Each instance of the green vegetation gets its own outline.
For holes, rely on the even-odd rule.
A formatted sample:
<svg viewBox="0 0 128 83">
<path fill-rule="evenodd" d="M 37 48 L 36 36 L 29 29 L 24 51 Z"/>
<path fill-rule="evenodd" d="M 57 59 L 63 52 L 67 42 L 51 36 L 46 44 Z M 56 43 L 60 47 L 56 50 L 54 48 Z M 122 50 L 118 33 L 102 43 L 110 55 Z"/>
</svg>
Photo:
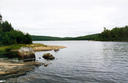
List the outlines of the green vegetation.
<svg viewBox="0 0 128 83">
<path fill-rule="evenodd" d="M 8 45 L 4 46 L 0 46 L 0 57 L 6 57 L 7 54 L 11 54 L 15 52 L 10 52 L 10 50 L 16 50 L 20 48 L 20 47 L 24 47 L 26 45 L 24 44 L 13 44 L 15 45 L 10 45 L 6 46 Z"/>
<path fill-rule="evenodd" d="M 77 37 L 70 39 L 73 40 L 98 40 L 99 36 L 99 34 L 91 34 L 93 35 L 89 35 Z"/>
<path fill-rule="evenodd" d="M 75 37 L 66 37 L 60 38 L 62 37 L 58 37 L 44 36 L 37 36 L 33 35 L 31 36 L 33 41 L 45 41 L 58 40 L 97 40 L 99 35 L 100 34 L 94 34 L 92 35 L 83 36 Z"/>
<path fill-rule="evenodd" d="M 17 56 L 16 53 L 17 52 L 13 52 L 10 50 L 16 50 L 20 48 L 21 47 L 26 46 L 26 44 L 31 44 L 32 43 L 32 39 L 30 35 L 28 33 L 26 34 L 18 30 L 15 30 L 10 23 L 7 22 L 9 21 L 2 21 L 2 17 L 0 14 L 0 57 L 6 57 L 6 55 L 10 55 L 12 58 L 12 54 L 13 56 Z"/>
<path fill-rule="evenodd" d="M 11 25 L 11 24 L 6 21 L 4 22 L 0 22 L 0 45 L 6 45 L 19 44 L 31 44 L 32 42 L 31 36 L 27 33 L 28 34 L 25 34 L 22 32 L 18 30 L 14 30 L 14 29 Z"/>
<path fill-rule="evenodd" d="M 116 27 L 111 30 L 109 30 L 105 28 L 104 27 L 104 31 L 100 33 L 96 34 L 89 35 L 76 37 L 63 37 L 65 38 L 57 37 L 43 36 L 33 36 L 32 34 L 32 40 L 37 41 L 41 40 L 39 41 L 44 40 L 42 41 L 49 40 L 89 40 L 104 41 L 128 41 L 128 26 L 124 26 L 126 27 Z"/>
<path fill-rule="evenodd" d="M 46 41 L 60 40 L 96 40 L 97 39 L 99 34 L 94 34 L 92 35 L 83 36 L 75 37 L 62 37 L 64 38 L 60 37 L 56 37 L 46 36 L 37 36 L 33 35 L 31 36 L 33 41 L 43 41 L 41 40 Z"/>
<path fill-rule="evenodd" d="M 47 45 L 35 43 L 36 44 L 16 44 L 3 46 L 0 46 L 0 58 L 3 57 L 4 57 L 5 59 L 6 55 L 12 57 L 17 57 L 17 50 L 22 47 L 31 47 L 31 48 L 43 46 L 41 47 L 47 47 Z"/>
<path fill-rule="evenodd" d="M 41 46 L 46 47 L 47 45 L 35 43 L 36 44 L 16 44 L 4 46 L 0 46 L 0 53 L 2 51 L 6 51 L 8 49 L 16 50 L 22 47 L 33 47 L 31 48 L 36 47 L 37 47 Z"/>
<path fill-rule="evenodd" d="M 99 40 L 104 41 L 128 41 L 128 26 L 124 26 L 126 27 L 116 27 L 111 30 L 109 30 L 105 28 L 104 27 L 104 31 L 100 34 L 99 35 Z"/>
<path fill-rule="evenodd" d="M 45 36 L 37 36 L 33 35 L 31 36 L 33 41 L 41 41 L 42 40 L 44 41 L 47 40 L 45 41 L 50 40 L 62 40 L 62 38 L 58 37 Z"/>
<path fill-rule="evenodd" d="M 66 40 L 98 40 L 99 36 L 99 34 L 93 34 L 91 35 L 82 36 L 76 37 L 62 37 L 64 38 L 60 37 L 56 37 L 46 36 L 37 36 L 33 35 L 31 36 L 33 41 L 50 41 L 59 40 L 57 41 Z"/>
</svg>

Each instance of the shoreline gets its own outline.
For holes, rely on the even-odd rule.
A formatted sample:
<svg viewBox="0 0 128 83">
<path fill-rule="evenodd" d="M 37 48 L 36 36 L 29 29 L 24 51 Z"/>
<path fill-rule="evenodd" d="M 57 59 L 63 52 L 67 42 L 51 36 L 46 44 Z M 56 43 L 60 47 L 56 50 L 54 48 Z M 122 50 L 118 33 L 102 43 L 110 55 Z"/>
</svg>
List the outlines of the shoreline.
<svg viewBox="0 0 128 83">
<path fill-rule="evenodd" d="M 18 62 L 14 63 L 16 62 L 1 61 L 0 62 L 0 79 L 4 79 L 15 76 L 19 76 L 25 74 L 26 74 L 26 72 L 30 71 L 36 67 L 34 66 L 39 66 L 42 64 L 38 62 L 33 62 L 35 61 L 31 62 Z"/>
<path fill-rule="evenodd" d="M 33 70 L 35 67 L 36 66 L 45 65 L 44 63 L 40 63 L 35 61 L 22 62 L 18 61 L 20 62 L 13 62 L 6 60 L 8 61 L 4 60 L 0 60 L 0 80 L 3 79 L 10 78 L 8 77 L 18 76 L 26 74 L 26 72 Z M 6 46 L 0 47 L 0 51 L 7 52 L 6 50 L 11 48 L 11 51 L 16 51 L 16 52 L 22 47 L 28 47 L 32 48 L 34 52 L 43 51 L 52 51 L 50 50 L 58 51 L 60 49 L 67 48 L 64 46 L 51 45 L 37 44 L 33 43 L 33 44 L 16 45 Z"/>
<path fill-rule="evenodd" d="M 42 47 L 44 46 L 33 47 L 33 49 L 35 52 L 38 51 L 46 51 L 57 50 L 61 49 L 66 48 L 65 46 L 61 46 L 53 45 L 48 45 L 46 46 Z"/>
<path fill-rule="evenodd" d="M 65 46 L 53 45 L 46 45 L 38 43 L 34 43 L 32 44 L 18 44 L 5 46 L 0 46 L 0 52 L 6 52 L 8 49 L 12 51 L 17 51 L 22 47 L 28 47 L 32 48 L 35 52 L 38 51 L 48 51 L 53 50 L 67 48 Z"/>
</svg>

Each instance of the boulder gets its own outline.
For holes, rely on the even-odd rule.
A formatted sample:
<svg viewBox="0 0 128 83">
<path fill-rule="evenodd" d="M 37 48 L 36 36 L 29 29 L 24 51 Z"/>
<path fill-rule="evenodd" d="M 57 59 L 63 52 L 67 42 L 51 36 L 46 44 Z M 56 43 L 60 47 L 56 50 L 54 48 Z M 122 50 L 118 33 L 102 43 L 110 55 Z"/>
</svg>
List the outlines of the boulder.
<svg viewBox="0 0 128 83">
<path fill-rule="evenodd" d="M 18 51 L 18 53 L 19 57 L 25 61 L 34 60 L 35 60 L 35 54 L 32 48 L 28 47 L 21 47 Z"/>
<path fill-rule="evenodd" d="M 52 55 L 53 54 L 47 53 L 43 55 L 43 58 L 48 60 L 52 60 L 56 58 Z"/>
<path fill-rule="evenodd" d="M 56 52 L 60 50 L 57 48 L 54 49 L 55 53 Z"/>
</svg>

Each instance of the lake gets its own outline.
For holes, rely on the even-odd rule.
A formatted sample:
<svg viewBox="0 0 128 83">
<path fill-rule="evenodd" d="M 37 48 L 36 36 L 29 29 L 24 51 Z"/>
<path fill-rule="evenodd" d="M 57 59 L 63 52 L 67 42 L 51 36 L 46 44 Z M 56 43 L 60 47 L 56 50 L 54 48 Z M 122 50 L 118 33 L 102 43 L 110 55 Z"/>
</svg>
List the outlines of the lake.
<svg viewBox="0 0 128 83">
<path fill-rule="evenodd" d="M 29 72 L 25 75 L 19 77 L 11 78 L 8 79 L 7 82 L 16 83 L 14 82 L 21 83 L 128 83 L 128 42 L 109 42 L 89 41 L 34 41 L 34 43 L 41 43 L 49 45 L 57 45 L 66 46 L 67 48 L 62 49 L 57 52 L 51 51 L 40 52 L 36 52 L 36 61 L 42 62 L 50 65 L 46 66 L 48 67 L 44 67 L 43 65 L 35 68 L 34 70 Z M 53 54 L 54 55 L 56 59 L 52 61 L 47 61 L 42 58 L 42 55 L 45 53 L 49 53 L 49 52 Z"/>
</svg>

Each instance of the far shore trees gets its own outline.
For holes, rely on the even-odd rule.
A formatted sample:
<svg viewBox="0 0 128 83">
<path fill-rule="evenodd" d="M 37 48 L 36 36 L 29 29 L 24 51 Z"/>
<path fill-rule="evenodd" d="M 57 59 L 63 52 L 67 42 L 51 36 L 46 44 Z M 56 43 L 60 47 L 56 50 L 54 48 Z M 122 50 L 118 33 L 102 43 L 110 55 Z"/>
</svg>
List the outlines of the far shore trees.
<svg viewBox="0 0 128 83">
<path fill-rule="evenodd" d="M 124 26 L 126 27 L 116 27 L 111 30 L 109 30 L 105 28 L 103 32 L 99 34 L 99 40 L 106 41 L 128 41 L 128 26 Z"/>
</svg>

